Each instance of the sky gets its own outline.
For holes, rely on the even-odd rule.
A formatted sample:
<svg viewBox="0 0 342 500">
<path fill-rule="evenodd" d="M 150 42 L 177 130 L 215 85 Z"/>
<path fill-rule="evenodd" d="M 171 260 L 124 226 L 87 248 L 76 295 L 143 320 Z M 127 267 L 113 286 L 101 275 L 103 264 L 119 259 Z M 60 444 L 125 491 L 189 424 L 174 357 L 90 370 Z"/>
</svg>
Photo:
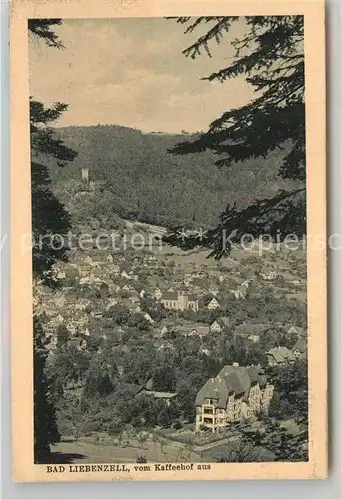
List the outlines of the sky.
<svg viewBox="0 0 342 500">
<path fill-rule="evenodd" d="M 205 53 L 194 60 L 185 57 L 181 51 L 203 32 L 197 30 L 194 36 L 184 35 L 184 27 L 173 20 L 159 19 L 129 19 L 65 20 L 61 26 L 54 27 L 65 47 L 65 51 L 46 46 L 43 41 L 29 37 L 30 74 L 30 96 L 48 105 L 57 101 L 67 103 L 69 107 L 55 126 L 115 124 L 136 128 L 146 132 L 157 131 L 171 133 L 183 131 L 192 132 L 206 130 L 210 122 L 229 109 L 241 106 L 249 101 L 253 95 L 252 87 L 241 76 L 223 83 L 207 81 L 200 79 L 230 64 L 233 55 L 232 40 L 243 33 L 245 28 L 243 18 L 235 24 L 231 34 L 225 36 L 224 41 L 219 45 L 212 41 L 212 59 Z"/>
</svg>

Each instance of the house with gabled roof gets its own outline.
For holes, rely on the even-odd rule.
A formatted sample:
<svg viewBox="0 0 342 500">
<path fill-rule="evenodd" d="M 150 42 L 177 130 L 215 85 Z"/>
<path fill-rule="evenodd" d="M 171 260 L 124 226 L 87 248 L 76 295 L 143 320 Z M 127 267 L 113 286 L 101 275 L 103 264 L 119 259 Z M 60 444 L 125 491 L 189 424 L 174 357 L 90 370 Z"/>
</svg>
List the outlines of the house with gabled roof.
<svg viewBox="0 0 342 500">
<path fill-rule="evenodd" d="M 65 270 L 61 269 L 62 268 L 57 268 L 56 273 L 56 278 L 59 279 L 64 279 L 66 278 L 66 274 Z"/>
<path fill-rule="evenodd" d="M 216 298 L 214 296 L 207 305 L 207 308 L 210 310 L 214 310 L 220 307 L 220 305 Z"/>
<path fill-rule="evenodd" d="M 295 359 L 306 359 L 307 355 L 307 349 L 305 341 L 301 339 L 298 339 L 296 343 L 294 345 L 292 349 L 292 352 Z"/>
<path fill-rule="evenodd" d="M 226 316 L 221 316 L 218 321 L 219 321 L 220 325 L 221 323 L 222 328 L 227 327 L 229 327 L 231 323 L 229 318 Z"/>
<path fill-rule="evenodd" d="M 216 319 L 210 326 L 210 332 L 213 333 L 217 333 L 221 332 L 222 328 L 220 324 Z"/>
<path fill-rule="evenodd" d="M 225 327 L 228 327 L 230 323 L 228 317 L 221 317 L 218 319 L 213 321 L 213 322 L 210 326 L 210 332 L 214 333 L 218 333 L 222 331 Z"/>
<path fill-rule="evenodd" d="M 155 332 L 161 336 L 162 336 L 175 330 L 176 328 L 175 322 L 173 320 L 167 319 L 163 318 L 165 319 L 162 319 L 157 327 L 157 332 Z"/>
<path fill-rule="evenodd" d="M 156 400 L 164 400 L 168 407 L 169 405 L 170 407 L 171 401 L 176 399 L 178 395 L 178 393 L 174 392 L 174 393 L 162 391 L 157 391 L 153 389 L 153 380 L 151 377 L 144 385 L 140 394 L 144 394 L 152 397 Z"/>
<path fill-rule="evenodd" d="M 109 292 L 112 293 L 118 293 L 120 290 L 120 286 L 115 283 L 109 283 Z"/>
<path fill-rule="evenodd" d="M 279 366 L 294 362 L 295 360 L 294 353 L 285 346 L 278 346 L 269 350 L 266 354 L 269 366 Z"/>
<path fill-rule="evenodd" d="M 284 324 L 284 328 L 288 334 L 290 334 L 303 335 L 305 331 L 304 328 L 294 325 L 290 324 L 286 324 L 285 326 Z"/>
<path fill-rule="evenodd" d="M 59 313 L 54 319 L 55 319 L 56 324 L 59 324 L 63 323 L 64 319 L 63 315 Z"/>
<path fill-rule="evenodd" d="M 73 321 L 71 319 L 67 322 L 66 327 L 68 331 L 71 335 L 75 335 L 77 330 L 77 328 Z"/>
<path fill-rule="evenodd" d="M 236 336 L 244 337 L 253 342 L 259 342 L 260 338 L 260 335 L 268 328 L 267 324 L 259 323 L 242 323 L 235 328 L 235 332 Z"/>
<path fill-rule="evenodd" d="M 197 431 L 204 427 L 216 432 L 216 431 L 229 426 L 232 422 L 238 422 L 244 419 L 249 419 L 263 412 L 267 413 L 273 395 L 274 387 L 268 380 L 261 368 L 252 366 L 248 367 L 239 366 L 237 362 L 232 365 L 228 365 L 223 367 L 216 377 L 208 379 L 196 396 L 196 429 Z"/>
<path fill-rule="evenodd" d="M 199 323 L 187 323 L 178 326 L 174 329 L 184 335 L 190 336 L 195 335 L 204 336 L 208 335 L 210 331 L 210 327 L 208 325 Z"/>
<path fill-rule="evenodd" d="M 115 306 L 118 302 L 118 300 L 114 298 L 110 298 L 107 303 L 106 307 L 105 308 L 107 312 L 111 307 Z"/>
<path fill-rule="evenodd" d="M 154 291 L 153 295 L 156 300 L 159 300 L 162 296 L 163 295 L 161 290 L 159 289 L 161 288 L 156 288 Z"/>
</svg>

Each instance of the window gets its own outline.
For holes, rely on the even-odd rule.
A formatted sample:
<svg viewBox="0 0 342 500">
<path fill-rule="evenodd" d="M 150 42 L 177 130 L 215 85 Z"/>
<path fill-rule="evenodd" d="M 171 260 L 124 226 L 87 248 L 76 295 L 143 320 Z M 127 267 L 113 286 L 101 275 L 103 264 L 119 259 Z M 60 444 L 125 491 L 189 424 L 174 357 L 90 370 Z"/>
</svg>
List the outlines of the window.
<svg viewBox="0 0 342 500">
<path fill-rule="evenodd" d="M 204 413 L 209 414 L 213 414 L 214 412 L 212 408 L 204 408 Z"/>
</svg>

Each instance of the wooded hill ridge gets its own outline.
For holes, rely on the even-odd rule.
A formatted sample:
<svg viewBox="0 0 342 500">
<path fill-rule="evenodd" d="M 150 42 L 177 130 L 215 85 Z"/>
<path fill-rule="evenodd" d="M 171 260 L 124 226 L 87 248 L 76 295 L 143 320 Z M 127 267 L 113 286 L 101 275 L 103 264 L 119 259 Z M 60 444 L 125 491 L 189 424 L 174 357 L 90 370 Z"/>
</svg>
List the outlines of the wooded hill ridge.
<svg viewBox="0 0 342 500">
<path fill-rule="evenodd" d="M 209 228 L 215 225 L 221 212 L 230 204 L 236 202 L 238 206 L 243 206 L 254 200 L 271 197 L 280 189 L 288 187 L 290 183 L 278 178 L 279 165 L 287 150 L 286 146 L 273 151 L 267 158 L 257 158 L 220 169 L 215 165 L 216 155 L 211 152 L 206 152 L 181 156 L 173 155 L 169 151 L 174 145 L 185 140 L 193 140 L 196 136 L 192 134 L 167 134 L 155 132 L 145 133 L 135 129 L 116 125 L 100 125 L 96 126 L 74 126 L 53 129 L 64 143 L 78 152 L 76 159 L 66 167 L 60 168 L 50 163 L 54 189 L 66 206 L 74 222 L 78 223 L 88 216 L 99 220 L 101 225 L 105 223 L 111 227 L 117 227 L 119 218 L 126 218 L 171 227 L 182 225 L 187 228 Z M 74 194 L 82 190 L 81 168 L 89 168 L 89 179 L 95 182 L 96 192 L 87 199 L 83 196 L 80 204 Z M 101 196 L 96 190 L 101 186 Z"/>
</svg>

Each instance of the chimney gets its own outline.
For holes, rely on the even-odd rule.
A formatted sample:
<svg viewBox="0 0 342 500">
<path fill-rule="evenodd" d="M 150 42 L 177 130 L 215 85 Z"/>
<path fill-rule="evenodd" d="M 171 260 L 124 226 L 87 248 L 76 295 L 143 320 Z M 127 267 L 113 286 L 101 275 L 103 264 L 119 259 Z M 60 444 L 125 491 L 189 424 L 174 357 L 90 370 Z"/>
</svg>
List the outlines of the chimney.
<svg viewBox="0 0 342 500">
<path fill-rule="evenodd" d="M 234 367 L 238 367 L 239 365 L 239 363 L 237 362 L 233 362 L 232 366 Z"/>
</svg>

